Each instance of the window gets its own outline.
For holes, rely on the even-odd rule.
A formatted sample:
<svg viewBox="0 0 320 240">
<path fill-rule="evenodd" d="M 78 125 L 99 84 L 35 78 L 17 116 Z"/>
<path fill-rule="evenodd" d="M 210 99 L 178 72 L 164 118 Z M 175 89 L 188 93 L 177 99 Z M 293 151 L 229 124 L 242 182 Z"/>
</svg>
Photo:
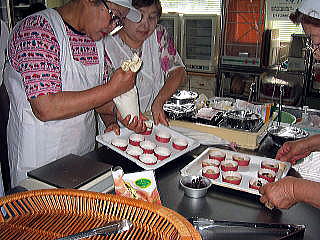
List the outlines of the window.
<svg viewBox="0 0 320 240">
<path fill-rule="evenodd" d="M 279 29 L 279 37 L 281 42 L 290 42 L 291 40 L 291 34 L 295 33 L 296 34 L 302 34 L 304 33 L 301 25 L 297 25 L 293 23 L 289 20 L 288 21 L 284 20 L 279 20 L 277 21 L 271 21 L 271 25 L 269 25 L 273 28 Z"/>
<path fill-rule="evenodd" d="M 161 4 L 163 9 L 163 12 L 176 12 L 188 14 L 192 13 L 199 14 L 216 14 L 220 15 L 221 13 L 221 1 L 223 0 L 161 0 Z"/>
<path fill-rule="evenodd" d="M 221 8 L 222 0 L 161 0 L 162 7 L 164 12 L 175 12 L 188 14 L 192 13 L 197 14 L 216 14 L 221 15 Z M 297 26 L 290 21 L 280 20 L 276 21 L 271 21 L 270 28 L 279 28 L 280 42 L 291 42 L 291 34 L 295 33 L 296 34 L 300 34 L 304 32 L 301 26 Z"/>
</svg>

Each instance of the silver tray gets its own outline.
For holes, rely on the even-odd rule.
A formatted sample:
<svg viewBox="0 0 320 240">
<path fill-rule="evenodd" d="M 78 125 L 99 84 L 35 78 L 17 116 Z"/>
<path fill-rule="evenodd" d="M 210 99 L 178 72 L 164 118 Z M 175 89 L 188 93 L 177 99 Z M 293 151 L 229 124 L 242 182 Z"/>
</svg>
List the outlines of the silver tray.
<svg viewBox="0 0 320 240">
<path fill-rule="evenodd" d="M 168 147 L 171 151 L 171 156 L 165 159 L 160 161 L 158 160 L 156 164 L 152 165 L 148 165 L 133 157 L 127 154 L 126 152 L 119 149 L 111 144 L 111 139 L 119 137 L 124 138 L 128 138 L 134 132 L 126 128 L 120 128 L 121 135 L 117 136 L 112 132 L 106 133 L 102 135 L 99 135 L 95 138 L 98 142 L 106 146 L 120 154 L 136 164 L 142 168 L 146 170 L 153 170 L 158 168 L 168 163 L 190 151 L 198 147 L 200 144 L 199 142 L 191 138 L 185 136 L 173 130 L 168 127 L 162 125 L 154 126 L 151 135 L 144 135 L 145 140 L 149 140 L 153 142 L 158 146 L 163 146 Z M 155 138 L 155 132 L 158 130 L 164 130 L 171 134 L 171 138 L 169 143 L 162 143 L 158 142 Z M 172 139 L 177 137 L 184 138 L 188 143 L 188 147 L 185 149 L 180 151 L 173 148 L 172 145 Z"/>
<path fill-rule="evenodd" d="M 239 154 L 245 156 L 250 157 L 251 160 L 249 166 L 239 166 L 238 172 L 242 175 L 242 179 L 240 184 L 238 185 L 227 183 L 222 181 L 222 171 L 220 171 L 220 176 L 216 179 L 210 179 L 214 185 L 216 185 L 253 194 L 260 195 L 259 191 L 249 187 L 249 182 L 252 177 L 257 177 L 257 173 L 260 168 L 261 162 L 265 160 L 274 161 L 279 163 L 279 169 L 276 174 L 275 181 L 276 181 L 286 176 L 291 166 L 291 163 L 278 161 L 274 159 L 256 156 L 217 148 L 208 148 L 199 155 L 199 156 L 179 171 L 183 177 L 187 175 L 192 176 L 202 176 L 202 160 L 208 158 L 209 150 L 218 150 L 222 152 L 226 153 L 226 159 L 231 159 L 233 154 Z"/>
</svg>

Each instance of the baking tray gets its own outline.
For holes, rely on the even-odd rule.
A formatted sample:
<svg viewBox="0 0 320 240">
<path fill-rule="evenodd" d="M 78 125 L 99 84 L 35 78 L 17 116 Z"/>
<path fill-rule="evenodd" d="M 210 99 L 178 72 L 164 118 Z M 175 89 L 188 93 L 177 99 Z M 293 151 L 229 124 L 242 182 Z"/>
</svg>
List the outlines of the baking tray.
<svg viewBox="0 0 320 240">
<path fill-rule="evenodd" d="M 171 150 L 171 156 L 161 161 L 158 160 L 156 164 L 152 165 L 148 165 L 129 155 L 125 152 L 112 145 L 111 142 L 112 139 L 118 137 L 125 138 L 129 139 L 129 136 L 134 133 L 134 132 L 126 128 L 121 128 L 119 137 L 112 132 L 104 133 L 106 134 L 96 136 L 96 140 L 100 143 L 106 146 L 120 154 L 136 164 L 142 168 L 146 170 L 153 170 L 158 168 L 168 163 L 201 145 L 199 142 L 191 138 L 185 136 L 173 130 L 168 127 L 161 125 L 154 125 L 151 135 L 144 135 L 145 139 L 154 142 L 158 146 L 165 146 Z M 155 132 L 158 130 L 164 130 L 171 134 L 171 138 L 169 143 L 162 143 L 158 142 L 155 138 Z M 172 140 L 177 137 L 186 139 L 188 143 L 188 147 L 185 149 L 180 151 L 173 148 L 172 145 Z"/>
<path fill-rule="evenodd" d="M 196 158 L 182 169 L 180 171 L 182 176 L 188 175 L 191 176 L 202 176 L 202 166 L 201 164 L 203 159 L 207 159 L 209 154 L 209 150 L 217 150 L 226 153 L 226 159 L 232 159 L 232 154 L 241 154 L 239 155 L 250 157 L 251 160 L 249 166 L 244 166 L 246 167 L 239 166 L 238 172 L 242 175 L 242 179 L 240 184 L 238 185 L 227 183 L 222 181 L 222 171 L 220 171 L 220 176 L 216 179 L 210 179 L 213 184 L 224 187 L 245 192 L 257 195 L 260 195 L 259 191 L 251 188 L 249 188 L 249 182 L 252 177 L 257 177 L 257 173 L 260 168 L 261 162 L 265 160 L 274 161 L 279 163 L 279 169 L 276 174 L 275 181 L 276 181 L 286 176 L 291 166 L 291 164 L 287 162 L 282 162 L 274 159 L 246 154 L 228 150 L 216 148 L 208 148 L 204 151 Z"/>
<path fill-rule="evenodd" d="M 231 240 L 235 239 L 240 240 L 254 240 L 258 239 L 269 240 L 294 240 L 303 239 L 304 234 L 305 230 L 305 225 L 284 224 L 268 223 L 252 223 L 244 222 L 222 221 L 218 221 L 202 218 L 194 217 L 188 219 L 191 223 L 199 232 L 203 240 Z"/>
</svg>

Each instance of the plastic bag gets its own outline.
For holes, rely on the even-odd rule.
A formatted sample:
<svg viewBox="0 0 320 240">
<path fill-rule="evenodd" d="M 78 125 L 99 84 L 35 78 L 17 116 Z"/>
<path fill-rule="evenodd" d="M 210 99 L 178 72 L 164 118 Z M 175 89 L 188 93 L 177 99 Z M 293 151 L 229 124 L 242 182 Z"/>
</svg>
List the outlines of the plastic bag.
<svg viewBox="0 0 320 240">
<path fill-rule="evenodd" d="M 158 193 L 154 172 L 150 170 L 139 172 L 125 174 L 122 168 L 119 167 L 112 170 L 112 176 L 113 176 L 116 195 L 119 195 L 131 198 L 138 199 L 161 205 L 161 202 L 159 192 Z"/>
</svg>

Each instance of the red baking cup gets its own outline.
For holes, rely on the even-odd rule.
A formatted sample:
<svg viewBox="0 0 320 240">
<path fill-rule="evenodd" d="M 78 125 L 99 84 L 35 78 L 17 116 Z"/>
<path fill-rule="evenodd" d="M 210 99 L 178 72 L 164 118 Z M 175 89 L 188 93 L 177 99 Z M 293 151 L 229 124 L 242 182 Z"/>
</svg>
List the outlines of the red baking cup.
<svg viewBox="0 0 320 240">
<path fill-rule="evenodd" d="M 226 172 L 227 171 L 237 171 L 238 169 L 238 163 L 237 161 L 229 160 L 225 160 L 221 162 L 221 170 Z"/>
<path fill-rule="evenodd" d="M 215 179 L 219 178 L 220 174 L 220 169 L 218 167 L 212 166 L 208 166 L 203 168 L 202 169 L 202 174 L 203 176 L 211 179 Z"/>
<path fill-rule="evenodd" d="M 145 132 L 141 133 L 143 135 L 151 135 L 152 132 L 152 128 L 147 128 Z"/>
<path fill-rule="evenodd" d="M 186 149 L 188 145 L 188 141 L 185 139 L 181 138 L 177 138 L 173 140 L 173 145 L 172 143 L 173 148 L 177 149 L 178 150 L 182 150 Z"/>
<path fill-rule="evenodd" d="M 277 172 L 279 168 L 279 163 L 278 163 L 274 161 L 268 160 L 264 160 L 266 161 L 262 161 L 261 164 L 261 168 L 269 169 L 275 172 Z"/>
<path fill-rule="evenodd" d="M 219 167 L 221 162 L 219 160 L 213 159 L 205 159 L 203 160 L 202 161 L 202 167 L 210 166 L 214 166 Z"/>
<path fill-rule="evenodd" d="M 139 158 L 141 162 L 143 162 L 145 164 L 149 165 L 153 165 L 157 163 L 157 159 L 155 155 L 151 154 L 141 154 Z"/>
<path fill-rule="evenodd" d="M 211 159 L 215 159 L 220 161 L 224 161 L 226 156 L 227 155 L 223 152 L 218 150 L 210 150 L 209 153 L 209 158 Z"/>
<path fill-rule="evenodd" d="M 260 178 L 251 178 L 249 182 L 249 187 L 256 190 L 259 190 L 260 187 L 267 183 L 268 183 L 268 181 L 264 179 Z M 260 186 L 259 187 L 256 183 L 259 181 L 260 181 L 262 185 Z"/>
<path fill-rule="evenodd" d="M 144 136 L 143 136 L 140 134 L 131 134 L 129 138 L 129 143 L 134 146 L 139 146 L 141 141 L 144 141 Z"/>
<path fill-rule="evenodd" d="M 160 147 L 156 147 L 154 150 L 154 153 L 158 160 L 163 160 L 169 157 L 170 157 L 171 153 L 170 149 L 169 148 L 158 146 Z"/>
<path fill-rule="evenodd" d="M 250 157 L 246 156 L 238 155 L 240 154 L 236 154 L 232 156 L 232 159 L 235 161 L 237 161 L 239 166 L 248 166 L 250 162 Z"/>
<path fill-rule="evenodd" d="M 268 181 L 269 182 L 274 182 L 275 180 L 276 173 L 272 170 L 271 169 L 261 168 L 258 172 L 258 177 L 261 178 L 262 178 Z"/>
<path fill-rule="evenodd" d="M 111 140 L 111 144 L 121 150 L 124 151 L 126 150 L 128 143 L 129 142 L 125 139 L 121 138 L 115 138 Z"/>
<path fill-rule="evenodd" d="M 226 171 L 228 172 L 223 172 L 222 175 L 222 181 L 225 182 L 237 185 L 239 185 L 241 182 L 242 177 L 240 173 L 233 171 Z"/>
<path fill-rule="evenodd" d="M 158 131 L 156 134 L 155 139 L 156 137 L 156 140 L 162 143 L 168 143 L 170 140 L 171 136 L 168 132 L 162 131 Z"/>
<path fill-rule="evenodd" d="M 136 158 L 139 159 L 139 156 L 143 154 L 143 150 L 140 147 L 129 145 L 126 150 L 126 153 L 131 156 Z"/>
<path fill-rule="evenodd" d="M 155 147 L 156 149 L 156 144 L 151 141 L 147 140 L 143 140 L 145 141 L 140 142 L 140 146 L 142 149 L 144 153 L 153 154 L 154 152 Z"/>
</svg>

